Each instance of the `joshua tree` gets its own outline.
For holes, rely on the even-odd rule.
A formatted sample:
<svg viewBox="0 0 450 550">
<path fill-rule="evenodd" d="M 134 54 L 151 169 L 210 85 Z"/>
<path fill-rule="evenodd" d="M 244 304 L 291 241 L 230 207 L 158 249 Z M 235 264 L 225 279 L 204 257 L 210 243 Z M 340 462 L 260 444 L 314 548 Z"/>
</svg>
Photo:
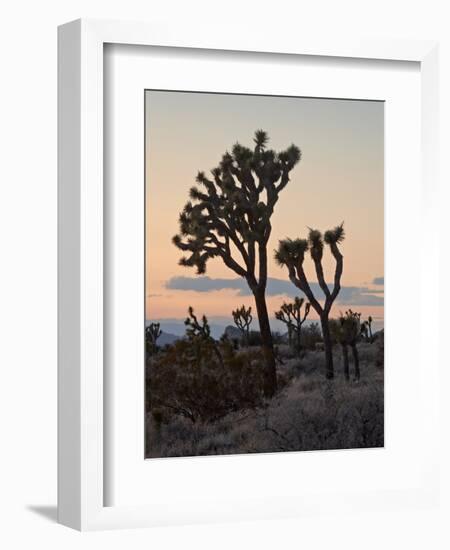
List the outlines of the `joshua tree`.
<svg viewBox="0 0 450 550">
<path fill-rule="evenodd" d="M 371 316 L 369 314 L 368 318 L 367 322 L 366 320 L 368 331 L 369 339 L 370 343 L 373 343 L 372 323 L 373 320 Z"/>
<path fill-rule="evenodd" d="M 156 352 L 157 348 L 157 339 L 160 337 L 161 333 L 160 327 L 160 323 L 152 323 L 146 327 L 145 331 L 146 351 L 151 355 Z"/>
<path fill-rule="evenodd" d="M 251 308 L 250 306 L 247 310 L 243 304 L 241 308 L 237 308 L 236 310 L 232 311 L 234 322 L 239 329 L 242 333 L 242 339 L 248 347 L 249 341 L 249 328 L 252 321 Z"/>
<path fill-rule="evenodd" d="M 213 344 L 213 348 L 216 356 L 221 366 L 223 366 L 223 359 L 218 346 L 211 334 L 210 326 L 208 322 L 207 317 L 203 315 L 200 323 L 197 317 L 194 313 L 192 306 L 189 306 L 188 311 L 189 316 L 185 319 L 186 333 L 189 339 L 194 340 L 198 338 L 209 341 Z"/>
<path fill-rule="evenodd" d="M 368 330 L 367 321 L 365 321 L 361 323 L 361 337 L 367 342 L 369 341 Z"/>
<path fill-rule="evenodd" d="M 340 290 L 340 283 L 343 270 L 343 257 L 338 246 L 344 239 L 343 223 L 331 230 L 326 231 L 324 235 L 318 230 L 310 229 L 308 239 L 288 239 L 280 241 L 278 248 L 275 253 L 275 258 L 278 263 L 287 267 L 291 282 L 304 293 L 314 309 L 318 314 L 320 319 L 326 360 L 326 377 L 331 380 L 334 376 L 332 345 L 329 326 L 329 314 L 332 306 Z M 305 253 L 309 250 L 314 264 L 318 283 L 325 296 L 324 304 L 322 306 L 313 293 L 303 267 Z M 333 288 L 331 291 L 325 281 L 322 263 L 324 243 L 328 245 L 336 263 Z"/>
<path fill-rule="evenodd" d="M 364 339 L 369 343 L 373 343 L 372 323 L 373 319 L 370 315 L 367 320 L 361 323 L 361 334 Z"/>
<path fill-rule="evenodd" d="M 330 320 L 330 328 L 334 338 L 341 346 L 342 350 L 344 367 L 344 373 L 346 380 L 349 380 L 349 369 L 348 346 L 350 346 L 352 350 L 355 373 L 355 380 L 360 380 L 359 356 L 356 344 L 361 331 L 360 317 L 360 313 L 356 313 L 350 309 L 337 319 Z"/>
<path fill-rule="evenodd" d="M 306 319 L 309 313 L 311 305 L 307 302 L 305 305 L 303 316 L 301 310 L 305 300 L 296 296 L 293 303 L 283 303 L 279 311 L 275 312 L 275 317 L 280 321 L 287 325 L 290 344 L 291 342 L 291 336 L 294 331 L 296 338 L 296 350 L 299 356 L 300 355 L 301 349 L 301 332 L 302 326 Z"/>
<path fill-rule="evenodd" d="M 251 149 L 236 143 L 230 153 L 226 152 L 218 166 L 211 171 L 212 178 L 208 178 L 204 172 L 199 172 L 196 179 L 198 185 L 191 188 L 190 197 L 179 217 L 180 234 L 173 237 L 173 244 L 188 254 L 180 260 L 180 265 L 197 268 L 197 274 L 205 273 L 208 260 L 219 257 L 226 266 L 239 276 L 245 279 L 254 296 L 261 334 L 262 346 L 266 364 L 265 396 L 272 396 L 277 389 L 275 356 L 265 296 L 267 280 L 267 246 L 271 231 L 271 217 L 280 194 L 290 181 L 290 172 L 301 159 L 301 151 L 294 145 L 279 153 L 267 148 L 268 134 L 260 129 L 255 134 L 255 147 Z"/>
</svg>

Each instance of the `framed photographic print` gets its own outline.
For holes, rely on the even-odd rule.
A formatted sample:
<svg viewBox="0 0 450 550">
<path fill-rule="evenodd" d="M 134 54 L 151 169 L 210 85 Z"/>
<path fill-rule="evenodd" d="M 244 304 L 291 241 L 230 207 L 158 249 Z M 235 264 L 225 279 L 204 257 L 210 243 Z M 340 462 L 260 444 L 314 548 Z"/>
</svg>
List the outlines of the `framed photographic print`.
<svg viewBox="0 0 450 550">
<path fill-rule="evenodd" d="M 357 508 L 368 510 L 429 505 L 437 498 L 435 417 L 438 361 L 433 347 L 436 337 L 426 320 L 433 316 L 438 302 L 429 299 L 434 237 L 433 214 L 437 111 L 435 98 L 436 44 L 416 42 L 323 41 L 230 37 L 220 31 L 198 41 L 145 24 L 81 20 L 59 28 L 59 521 L 79 530 L 293 516 Z"/>
<path fill-rule="evenodd" d="M 384 105 L 383 101 L 286 97 L 145 90 L 146 185 L 146 458 L 157 457 L 384 447 L 384 318 L 383 314 L 384 250 Z M 208 173 L 195 167 L 214 166 Z"/>
</svg>

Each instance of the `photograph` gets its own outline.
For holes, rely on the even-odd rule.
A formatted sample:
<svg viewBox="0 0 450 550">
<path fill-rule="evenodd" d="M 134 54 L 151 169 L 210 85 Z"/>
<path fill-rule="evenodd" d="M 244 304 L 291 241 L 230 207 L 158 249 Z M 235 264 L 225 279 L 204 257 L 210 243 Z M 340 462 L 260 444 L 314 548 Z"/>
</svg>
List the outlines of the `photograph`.
<svg viewBox="0 0 450 550">
<path fill-rule="evenodd" d="M 145 458 L 154 458 L 379 448 L 384 446 L 384 101 L 156 90 L 145 90 L 145 323 Z"/>
</svg>

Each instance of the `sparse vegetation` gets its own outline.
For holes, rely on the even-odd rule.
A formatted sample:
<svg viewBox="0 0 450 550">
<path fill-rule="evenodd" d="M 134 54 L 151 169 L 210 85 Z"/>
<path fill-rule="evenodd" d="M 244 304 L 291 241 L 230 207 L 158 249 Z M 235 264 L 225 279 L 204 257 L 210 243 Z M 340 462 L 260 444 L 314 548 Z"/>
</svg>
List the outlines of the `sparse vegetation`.
<svg viewBox="0 0 450 550">
<path fill-rule="evenodd" d="M 323 352 L 311 351 L 302 359 L 285 357 L 288 346 L 279 348 L 284 358 L 283 365 L 279 366 L 279 379 L 285 385 L 272 400 L 264 400 L 260 381 L 255 382 L 253 378 L 259 371 L 251 366 L 251 362 L 260 360 L 254 354 L 250 360 L 245 350 L 235 355 L 235 360 L 243 353 L 245 360 L 237 370 L 244 376 L 250 376 L 249 383 L 244 385 L 251 394 L 239 393 L 241 406 L 224 403 L 223 395 L 209 377 L 211 386 L 199 385 L 196 377 L 194 382 L 183 377 L 189 374 L 184 370 L 179 346 L 175 347 L 171 353 L 177 367 L 172 367 L 172 359 L 166 358 L 165 363 L 171 372 L 157 381 L 158 385 L 163 391 L 172 391 L 175 386 L 178 395 L 186 400 L 191 396 L 194 387 L 198 389 L 197 400 L 206 399 L 201 413 L 194 411 L 195 421 L 187 414 L 178 413 L 161 405 L 162 398 L 158 403 L 159 416 L 155 419 L 151 409 L 147 414 L 147 457 L 174 456 L 188 456 L 264 452 L 340 449 L 384 446 L 383 370 L 376 366 L 377 348 L 363 342 L 358 344 L 360 351 L 362 376 L 359 383 L 347 382 L 343 376 L 338 376 L 332 381 L 325 379 L 321 373 L 324 361 Z M 205 362 L 205 372 L 210 371 Z M 255 392 L 255 388 L 260 387 L 260 393 Z"/>
</svg>

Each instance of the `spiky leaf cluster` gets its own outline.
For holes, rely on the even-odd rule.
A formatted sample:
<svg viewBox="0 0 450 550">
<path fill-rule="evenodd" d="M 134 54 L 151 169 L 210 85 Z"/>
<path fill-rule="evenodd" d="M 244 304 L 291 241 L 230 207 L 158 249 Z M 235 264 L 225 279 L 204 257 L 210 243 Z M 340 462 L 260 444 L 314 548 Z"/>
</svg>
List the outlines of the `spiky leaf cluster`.
<svg viewBox="0 0 450 550">
<path fill-rule="evenodd" d="M 293 240 L 288 238 L 284 240 L 280 240 L 278 248 L 275 252 L 275 261 L 281 266 L 297 265 L 299 263 L 303 263 L 305 255 L 309 247 L 308 241 L 305 239 L 297 239 Z"/>
<path fill-rule="evenodd" d="M 324 235 L 324 240 L 328 245 L 336 244 L 340 244 L 344 240 L 345 236 L 344 226 L 343 222 L 337 226 L 330 230 L 327 230 Z"/>
<path fill-rule="evenodd" d="M 279 153 L 267 148 L 268 134 L 262 130 L 258 130 L 254 136 L 255 147 L 251 149 L 238 143 L 233 146 L 231 151 L 224 154 L 218 166 L 212 170 L 210 178 L 203 172 L 197 173 L 196 184 L 190 191 L 190 197 L 179 217 L 180 233 L 173 238 L 173 243 L 186 254 L 180 261 L 181 266 L 196 267 L 198 274 L 205 273 L 208 260 L 220 256 L 227 266 L 241 276 L 248 277 L 254 273 L 255 265 L 256 245 L 264 247 L 267 243 L 271 230 L 270 219 L 280 192 L 288 184 L 290 172 L 301 159 L 300 149 L 294 145 Z M 238 250 L 240 258 L 233 257 L 233 248 Z"/>
</svg>

